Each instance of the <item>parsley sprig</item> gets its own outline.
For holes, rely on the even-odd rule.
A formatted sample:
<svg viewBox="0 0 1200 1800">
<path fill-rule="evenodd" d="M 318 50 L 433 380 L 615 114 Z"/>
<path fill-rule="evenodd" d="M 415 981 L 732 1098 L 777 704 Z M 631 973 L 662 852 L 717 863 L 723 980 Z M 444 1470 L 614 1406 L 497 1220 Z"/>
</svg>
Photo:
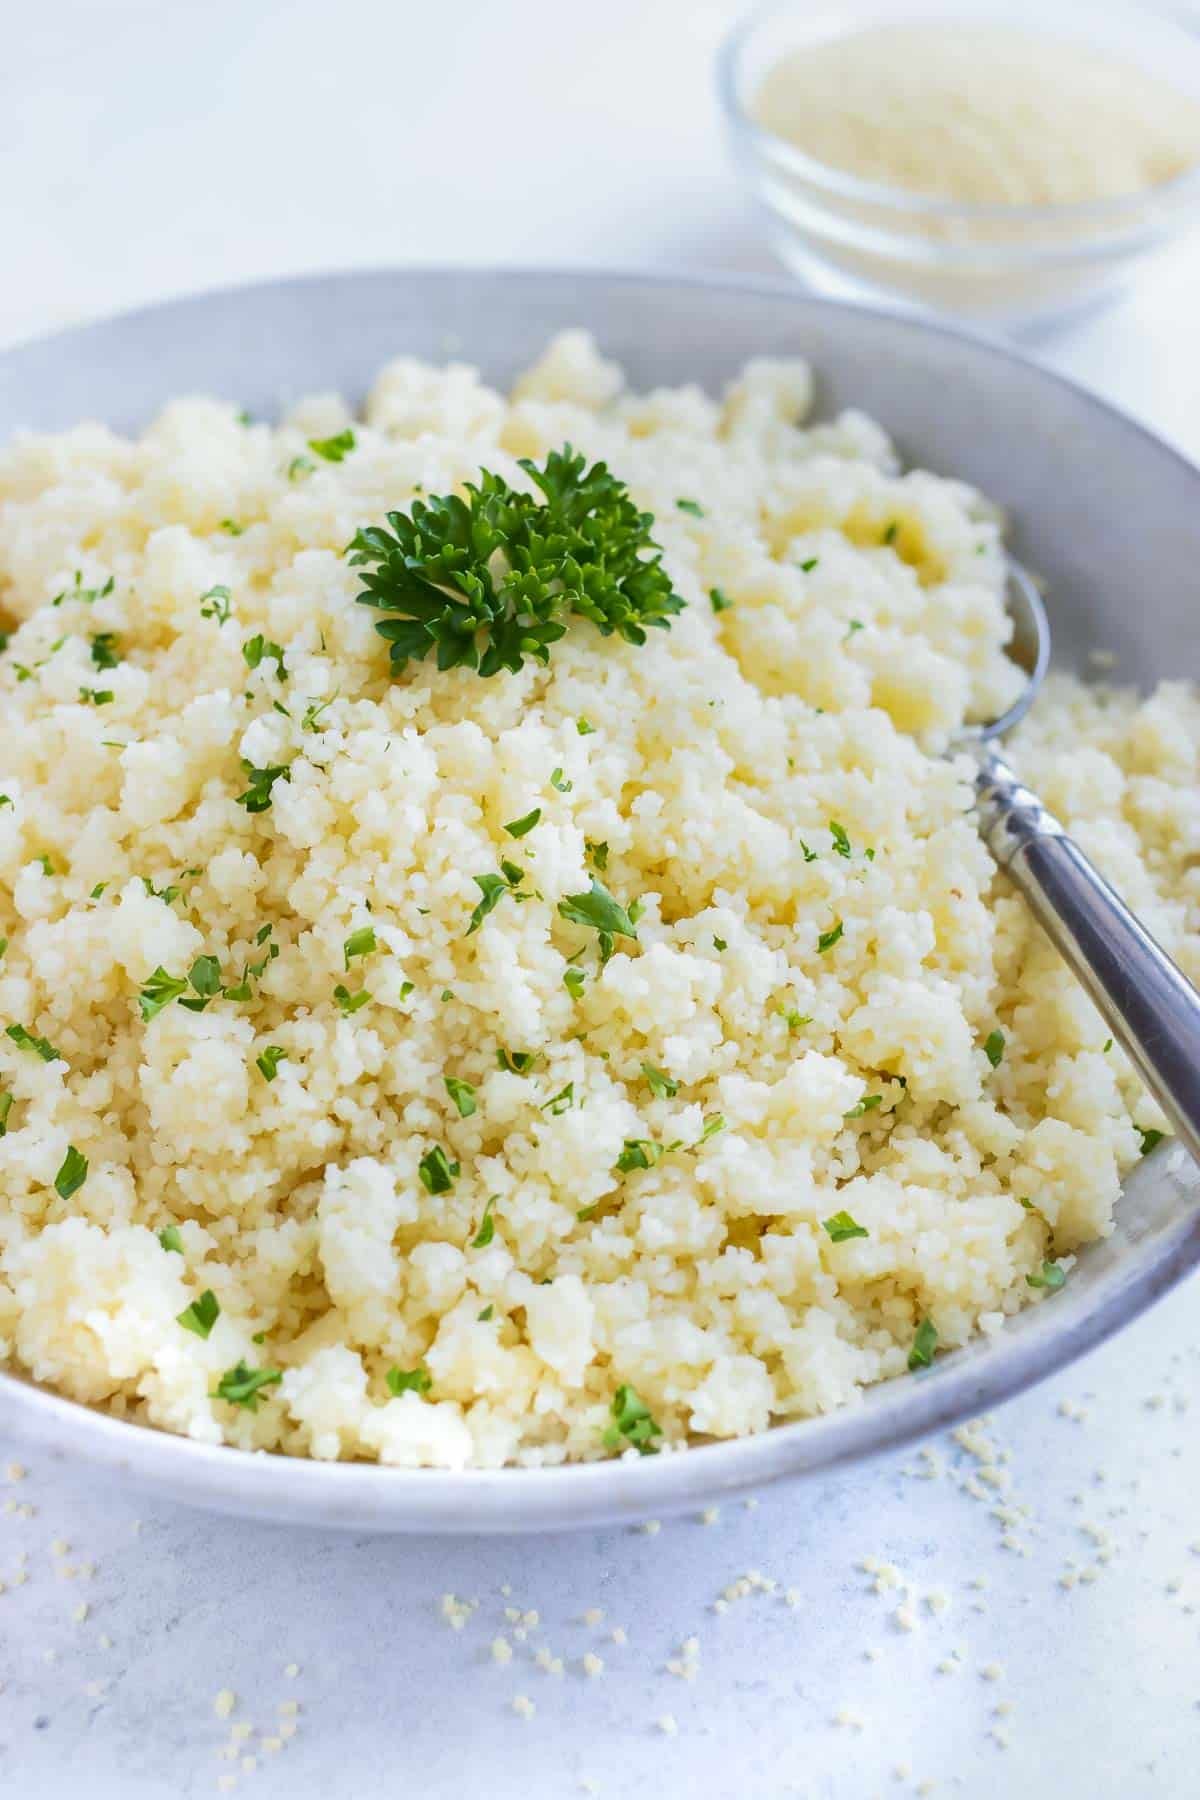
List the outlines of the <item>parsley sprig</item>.
<svg viewBox="0 0 1200 1800">
<path fill-rule="evenodd" d="M 624 485 L 601 462 L 590 466 L 568 446 L 549 455 L 543 468 L 521 460 L 538 493 L 522 493 L 486 469 L 465 493 L 414 500 L 410 513 L 389 512 L 387 525 L 360 528 L 347 550 L 351 564 L 360 569 L 364 590 L 357 599 L 384 614 L 375 628 L 390 644 L 394 668 L 435 653 L 440 670 L 463 665 L 489 677 L 502 669 L 519 671 L 527 655 L 547 664 L 551 646 L 564 636 L 569 614 L 588 618 L 604 636 L 616 634 L 633 644 L 644 644 L 646 627 L 665 627 L 684 604 L 674 592 L 650 532 L 652 516 L 637 510 Z"/>
</svg>

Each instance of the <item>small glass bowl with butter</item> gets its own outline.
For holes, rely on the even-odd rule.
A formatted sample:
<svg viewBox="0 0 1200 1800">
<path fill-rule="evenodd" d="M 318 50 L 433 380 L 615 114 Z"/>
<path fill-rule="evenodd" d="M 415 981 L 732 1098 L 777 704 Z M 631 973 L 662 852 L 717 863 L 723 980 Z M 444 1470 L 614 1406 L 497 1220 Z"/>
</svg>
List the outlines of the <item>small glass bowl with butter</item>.
<svg viewBox="0 0 1200 1800">
<path fill-rule="evenodd" d="M 1046 324 L 1116 293 L 1134 269 L 1170 248 L 1200 219 L 1200 37 L 1166 6 L 1109 0 L 937 0 L 936 12 L 921 13 L 922 0 L 803 0 L 764 7 L 737 26 L 719 52 L 718 86 L 739 174 L 764 215 L 773 247 L 786 265 L 817 291 L 959 318 L 980 327 L 1012 331 Z"/>
</svg>

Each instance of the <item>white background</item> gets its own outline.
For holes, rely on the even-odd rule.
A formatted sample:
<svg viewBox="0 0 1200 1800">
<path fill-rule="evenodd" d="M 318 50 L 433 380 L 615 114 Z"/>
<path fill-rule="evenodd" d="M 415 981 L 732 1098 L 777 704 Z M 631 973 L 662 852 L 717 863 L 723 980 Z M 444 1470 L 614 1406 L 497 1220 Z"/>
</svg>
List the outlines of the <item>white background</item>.
<svg viewBox="0 0 1200 1800">
<path fill-rule="evenodd" d="M 995 1418 L 1012 1494 L 979 1485 L 975 1458 L 947 1440 L 933 1447 L 945 1471 L 925 1480 L 913 1455 L 729 1508 L 717 1521 L 535 1541 L 448 1543 L 343 1538 L 217 1521 L 105 1487 L 90 1471 L 31 1462 L 25 1480 L 0 1477 L 0 1794 L 138 1800 L 216 1794 L 221 1775 L 260 1800 L 445 1800 L 462 1795 L 619 1796 L 945 1795 L 1185 1798 L 1200 1787 L 1200 1446 L 1187 1403 L 1196 1386 L 1199 1285 L 1192 1283 L 1099 1354 Z M 645 265 L 772 273 L 772 263 L 727 171 L 710 84 L 711 53 L 733 9 L 678 0 L 531 0 L 435 7 L 361 0 L 171 4 L 164 0 L 0 0 L 0 343 L 171 293 L 312 268 L 431 262 Z M 1195 254 L 1042 353 L 1200 455 Z M 901 1592 L 875 1593 L 861 1559 L 889 1558 L 912 1584 L 915 1631 L 896 1622 Z M 212 1697 L 228 1685 L 252 1734 L 232 1761 Z M 480 1602 L 460 1632 L 439 1616 L 444 1592 Z M 769 1583 L 715 1613 L 712 1600 L 750 1570 Z M 700 1639 L 694 1680 L 666 1670 L 690 1634 Z M 295 1737 L 268 1749 L 286 1700 L 299 1702 Z M 524 1644 L 514 1640 L 506 1606 L 538 1611 Z M 516 1651 L 506 1668 L 488 1654 L 500 1630 Z M 542 1645 L 566 1664 L 560 1677 L 534 1665 Z M 579 1660 L 590 1648 L 606 1666 L 589 1678 Z M 510 1709 L 522 1693 L 538 1708 L 528 1721 Z"/>
</svg>

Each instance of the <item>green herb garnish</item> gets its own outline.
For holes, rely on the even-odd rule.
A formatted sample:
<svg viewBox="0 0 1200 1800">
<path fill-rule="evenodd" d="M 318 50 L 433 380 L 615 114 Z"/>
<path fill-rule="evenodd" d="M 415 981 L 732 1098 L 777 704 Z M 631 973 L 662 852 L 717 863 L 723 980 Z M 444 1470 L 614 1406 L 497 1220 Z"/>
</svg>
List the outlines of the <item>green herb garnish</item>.
<svg viewBox="0 0 1200 1800">
<path fill-rule="evenodd" d="M 55 1189 L 61 1199 L 67 1201 L 83 1186 L 88 1174 L 88 1159 L 73 1146 L 69 1146 L 61 1166 L 54 1180 Z"/>
<path fill-rule="evenodd" d="M 257 1068 L 269 1084 L 276 1079 L 279 1065 L 282 1061 L 288 1059 L 288 1054 L 286 1050 L 278 1046 L 269 1046 L 255 1059 Z"/>
<path fill-rule="evenodd" d="M 419 1161 L 418 1172 L 422 1183 L 431 1196 L 449 1192 L 461 1170 L 458 1162 L 450 1162 L 442 1146 L 435 1146 Z"/>
<path fill-rule="evenodd" d="M 1152 1128 L 1148 1130 L 1140 1130 L 1139 1134 L 1141 1142 L 1141 1156 L 1147 1156 L 1163 1139 L 1165 1134 L 1160 1130 Z M 10 1036 L 12 1032 L 10 1027 Z"/>
<path fill-rule="evenodd" d="M 242 655 L 248 667 L 252 670 L 258 669 L 264 660 L 275 660 L 278 679 L 285 679 L 286 673 L 283 648 L 278 644 L 265 638 L 262 633 L 257 633 L 242 645 Z"/>
<path fill-rule="evenodd" d="M 625 1140 L 623 1147 L 616 1164 L 616 1169 L 622 1173 L 643 1169 L 647 1170 L 655 1166 L 664 1153 L 663 1146 L 651 1140 Z"/>
<path fill-rule="evenodd" d="M 823 954 L 835 945 L 842 937 L 844 928 L 843 922 L 839 920 L 830 930 L 819 935 L 817 946 L 818 952 Z"/>
<path fill-rule="evenodd" d="M 850 839 L 843 826 L 832 818 L 829 822 L 829 830 L 832 838 L 835 852 L 845 858 L 849 858 L 852 852 Z"/>
<path fill-rule="evenodd" d="M 918 1325 L 908 1357 L 908 1369 L 912 1371 L 932 1365 L 938 1337 L 936 1328 L 932 1320 L 924 1317 Z"/>
<path fill-rule="evenodd" d="M 645 1405 L 631 1386 L 623 1384 L 618 1387 L 611 1403 L 611 1423 L 605 1431 L 603 1441 L 606 1448 L 617 1451 L 625 1447 L 634 1447 L 643 1455 L 654 1454 L 658 1448 L 652 1440 L 662 1436 L 662 1431 Z"/>
<path fill-rule="evenodd" d="M 554 1116 L 559 1116 L 574 1105 L 574 1082 L 570 1082 L 549 1100 L 542 1104 L 542 1109 Z"/>
<path fill-rule="evenodd" d="M 983 1047 L 988 1060 L 993 1069 L 997 1068 L 1003 1058 L 1006 1040 L 1003 1032 L 998 1029 L 993 1029 L 986 1039 Z"/>
<path fill-rule="evenodd" d="M 714 614 L 718 614 L 733 607 L 735 603 L 718 587 L 709 591 L 710 603 Z"/>
<path fill-rule="evenodd" d="M 159 1231 L 158 1240 L 164 1251 L 184 1255 L 184 1245 L 178 1225 L 172 1224 Z"/>
<path fill-rule="evenodd" d="M 879 1094 L 869 1094 L 862 1097 L 856 1105 L 842 1115 L 846 1119 L 853 1119 L 863 1116 L 869 1111 L 877 1109 L 881 1106 L 883 1096 Z"/>
<path fill-rule="evenodd" d="M 475 1087 L 470 1083 L 452 1076 L 445 1076 L 443 1081 L 447 1094 L 453 1101 L 461 1117 L 466 1118 L 475 1114 L 477 1107 Z"/>
<path fill-rule="evenodd" d="M 483 470 L 478 484 L 467 484 L 466 497 L 450 495 L 414 501 L 410 513 L 389 512 L 387 529 L 371 525 L 357 532 L 347 552 L 365 584 L 358 600 L 388 615 L 375 628 L 390 643 L 393 666 L 435 653 L 441 670 L 463 665 L 489 677 L 502 669 L 519 670 L 526 656 L 548 663 L 551 645 L 564 635 L 570 614 L 588 618 L 604 636 L 615 634 L 634 644 L 644 643 L 646 627 L 664 626 L 681 608 L 649 532 L 653 520 L 634 506 L 625 487 L 601 462 L 590 467 L 568 447 L 549 455 L 542 470 L 526 459 L 520 464 L 540 492 L 537 496 L 514 490 L 502 477 Z"/>
<path fill-rule="evenodd" d="M 240 1360 L 236 1365 L 222 1375 L 214 1392 L 214 1396 L 253 1412 L 257 1411 L 261 1389 L 278 1384 L 282 1381 L 282 1371 L 270 1369 L 252 1369 Z"/>
<path fill-rule="evenodd" d="M 403 1371 L 396 1367 L 389 1368 L 385 1376 L 386 1383 L 392 1395 L 397 1397 L 408 1391 L 423 1395 L 431 1389 L 432 1379 L 425 1367 L 419 1366 L 411 1371 Z"/>
<path fill-rule="evenodd" d="M 841 1210 L 822 1222 L 823 1228 L 835 1244 L 857 1238 L 868 1238 L 869 1232 L 860 1226 L 847 1211 Z"/>
<path fill-rule="evenodd" d="M 1066 1273 L 1058 1263 L 1052 1260 L 1044 1260 L 1038 1273 L 1026 1275 L 1027 1284 L 1033 1289 L 1044 1289 L 1050 1292 L 1059 1291 L 1066 1283 Z"/>
<path fill-rule="evenodd" d="M 371 1001 L 372 995 L 364 989 L 353 995 L 344 984 L 338 984 L 334 990 L 334 996 L 344 1016 L 350 1017 Z"/>
<path fill-rule="evenodd" d="M 698 518 L 704 518 L 704 512 L 698 502 L 689 498 L 677 498 L 675 503 L 678 510 Z"/>
<path fill-rule="evenodd" d="M 220 1314 L 220 1305 L 214 1293 L 206 1289 L 186 1308 L 177 1317 L 177 1322 L 186 1329 L 203 1339 L 207 1340 L 216 1321 Z"/>
<path fill-rule="evenodd" d="M 216 585 L 207 590 L 200 598 L 201 617 L 215 619 L 220 626 L 227 622 L 231 615 L 230 594 L 229 587 L 222 585 Z"/>
<path fill-rule="evenodd" d="M 98 670 L 105 671 L 117 668 L 122 660 L 117 650 L 118 638 L 114 632 L 105 632 L 94 635 L 91 640 L 91 659 Z"/>
<path fill-rule="evenodd" d="M 373 927 L 368 926 L 357 930 L 347 937 L 344 943 L 344 970 L 349 971 L 352 958 L 363 958 L 377 950 L 376 934 Z"/>
<path fill-rule="evenodd" d="M 187 992 L 188 979 L 172 977 L 160 964 L 153 972 L 141 989 L 138 1003 L 143 1021 L 149 1023 L 171 1002 Z"/>
<path fill-rule="evenodd" d="M 45 1038 L 31 1033 L 24 1025 L 14 1023 L 6 1027 L 6 1035 L 20 1048 L 34 1052 L 45 1062 L 50 1063 L 61 1059 L 61 1052 Z"/>
<path fill-rule="evenodd" d="M 249 814 L 262 813 L 271 807 L 273 799 L 273 788 L 279 780 L 290 781 L 290 768 L 287 764 L 258 768 L 243 759 L 242 767 L 250 779 L 250 785 L 244 793 L 236 797 L 236 804 L 243 806 Z"/>
<path fill-rule="evenodd" d="M 511 838 L 520 839 L 527 835 L 539 822 L 541 815 L 541 807 L 535 807 L 525 815 L 504 825 L 503 829 Z"/>
<path fill-rule="evenodd" d="M 679 1089 L 679 1083 L 664 1072 L 647 1062 L 643 1062 L 640 1068 L 655 1098 L 675 1098 Z"/>
</svg>

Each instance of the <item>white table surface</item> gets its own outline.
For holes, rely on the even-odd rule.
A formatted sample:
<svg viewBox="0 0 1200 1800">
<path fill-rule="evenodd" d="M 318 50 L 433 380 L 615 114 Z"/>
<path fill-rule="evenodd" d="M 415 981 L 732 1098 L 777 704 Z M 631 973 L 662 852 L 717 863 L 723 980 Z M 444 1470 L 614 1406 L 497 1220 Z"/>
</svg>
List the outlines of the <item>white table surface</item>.
<svg viewBox="0 0 1200 1800">
<path fill-rule="evenodd" d="M 1200 1791 L 1200 1443 L 1187 1405 L 1196 1385 L 1200 1288 L 1194 1281 L 1065 1376 L 1004 1409 L 991 1424 L 1007 1494 L 978 1479 L 978 1457 L 948 1439 L 931 1445 L 940 1473 L 912 1453 L 726 1509 L 718 1519 L 530 1541 L 369 1540 L 240 1524 L 157 1503 L 0 1442 L 0 1794 L 162 1800 L 232 1791 L 261 1800 L 440 1800 L 467 1795 L 819 1796 L 832 1800 L 910 1793 L 1138 1800 Z M 732 8 L 677 0 L 509 0 L 436 8 L 379 0 L 42 1 L 13 6 L 0 73 L 0 343 L 172 293 L 312 268 L 411 262 L 602 264 L 774 272 L 724 163 L 708 77 L 713 47 Z M 1200 259 L 1191 255 L 1042 353 L 1200 455 L 1200 372 L 1194 299 Z M 875 1593 L 867 1557 L 893 1563 L 911 1589 Z M 440 1613 L 445 1593 L 479 1604 L 457 1631 Z M 504 1609 L 539 1614 L 520 1642 Z M 221 1688 L 238 1697 L 231 1720 L 213 1712 Z M 4 1479 L 7 1457 L 30 1464 L 24 1479 Z M 536 1665 L 538 1648 L 563 1661 L 561 1675 Z M 513 1648 L 507 1665 L 491 1658 L 497 1634 Z"/>
</svg>

